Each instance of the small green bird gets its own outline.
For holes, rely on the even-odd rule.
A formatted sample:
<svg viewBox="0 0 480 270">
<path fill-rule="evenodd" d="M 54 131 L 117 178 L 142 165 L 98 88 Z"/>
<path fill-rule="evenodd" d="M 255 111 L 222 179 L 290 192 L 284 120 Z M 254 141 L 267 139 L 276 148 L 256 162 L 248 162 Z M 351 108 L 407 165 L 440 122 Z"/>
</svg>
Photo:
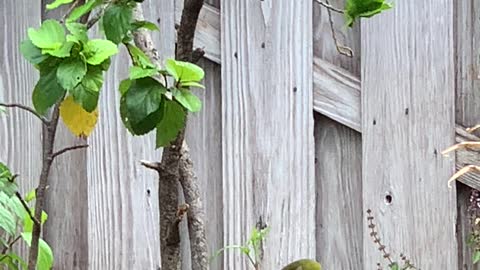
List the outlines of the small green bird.
<svg viewBox="0 0 480 270">
<path fill-rule="evenodd" d="M 281 269 L 284 270 L 321 270 L 321 265 L 317 262 L 312 260 L 306 259 L 302 259 L 291 263 L 283 268 Z"/>
</svg>

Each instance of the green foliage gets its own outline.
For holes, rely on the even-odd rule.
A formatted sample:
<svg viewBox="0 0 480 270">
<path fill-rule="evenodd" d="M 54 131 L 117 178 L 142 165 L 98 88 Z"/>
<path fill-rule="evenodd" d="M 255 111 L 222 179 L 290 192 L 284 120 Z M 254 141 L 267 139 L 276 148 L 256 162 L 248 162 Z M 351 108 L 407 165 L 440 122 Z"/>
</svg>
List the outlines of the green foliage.
<svg viewBox="0 0 480 270">
<path fill-rule="evenodd" d="M 103 25 L 106 37 L 109 40 L 118 45 L 126 36 L 128 32 L 132 29 L 133 5 L 126 3 L 116 3 L 111 5 L 107 8 L 103 17 Z"/>
<path fill-rule="evenodd" d="M 151 22 L 145 21 L 136 21 L 132 23 L 132 30 L 136 30 L 142 28 L 144 28 L 153 31 L 159 31 L 159 29 L 157 25 Z"/>
<path fill-rule="evenodd" d="M 212 260 L 218 257 L 222 253 L 230 249 L 234 249 L 238 250 L 247 257 L 250 263 L 253 268 L 257 269 L 260 261 L 261 247 L 262 243 L 265 241 L 269 231 L 268 227 L 262 229 L 258 229 L 254 227 L 248 239 L 245 244 L 241 245 L 233 245 L 227 246 L 219 250 L 212 256 Z M 310 270 L 309 268 L 304 270 Z M 311 270 L 316 270 L 315 268 Z"/>
<path fill-rule="evenodd" d="M 102 4 L 103 0 L 88 0 L 86 3 L 74 9 L 71 13 L 67 19 L 67 22 L 72 22 L 76 21 L 86 14 L 91 11 L 95 8 L 101 4 Z"/>
<path fill-rule="evenodd" d="M 357 19 L 361 17 L 371 17 L 385 10 L 389 9 L 393 6 L 384 0 L 347 0 L 346 4 L 345 11 L 346 24 L 351 27 L 355 21 Z"/>
<path fill-rule="evenodd" d="M 83 79 L 87 72 L 87 65 L 82 59 L 78 58 L 67 58 L 60 63 L 58 67 L 56 75 L 58 83 L 66 90 L 70 90 L 77 86 Z"/>
<path fill-rule="evenodd" d="M 36 85 L 33 92 L 32 97 L 33 104 L 35 108 L 40 114 L 45 115 L 48 109 L 52 106 L 63 97 L 66 91 L 62 86 L 58 83 L 57 78 L 58 61 L 54 59 L 49 60 L 41 63 L 40 67 L 40 76 L 39 80 Z"/>
<path fill-rule="evenodd" d="M 112 56 L 118 53 L 118 49 L 116 45 L 110 41 L 106 40 L 98 39 L 88 41 L 84 48 L 83 53 L 86 58 L 86 62 L 91 65 L 98 65 L 102 63 L 108 59 Z"/>
<path fill-rule="evenodd" d="M 293 262 L 282 268 L 282 270 L 295 270 L 299 269 L 306 270 L 321 270 L 321 266 L 318 262 L 308 259 L 302 259 Z"/>
<path fill-rule="evenodd" d="M 161 121 L 157 124 L 156 129 L 156 146 L 160 147 L 169 145 L 176 137 L 185 124 L 186 116 L 185 112 L 181 105 L 174 101 L 166 99 L 164 103 L 163 114 Z"/>
<path fill-rule="evenodd" d="M 188 86 L 187 83 L 197 83 L 203 79 L 204 73 L 203 69 L 196 65 L 188 62 L 176 61 L 172 59 L 168 59 L 166 63 L 166 69 L 171 76 L 178 82 L 183 86 Z"/>
<path fill-rule="evenodd" d="M 55 9 L 62 5 L 68 4 L 73 2 L 73 0 L 55 0 L 51 3 L 46 5 L 46 8 L 49 10 Z"/>
<path fill-rule="evenodd" d="M 0 163 L 0 245 L 0 269 L 5 266 L 8 269 L 26 269 L 27 265 L 23 259 L 13 252 L 12 247 L 18 238 L 23 238 L 29 244 L 31 240 L 31 234 L 33 223 L 29 213 L 24 206 L 34 199 L 35 193 L 31 192 L 27 195 L 29 201 L 24 200 L 22 204 L 20 197 L 16 196 L 18 189 L 15 178 L 5 164 Z M 50 270 L 53 264 L 53 255 L 52 251 L 46 242 L 40 239 L 40 243 L 39 260 L 37 265 L 37 269 L 42 270 Z M 43 224 L 47 218 L 47 214 L 43 211 L 41 221 Z M 33 212 L 32 208 L 29 212 Z"/>
<path fill-rule="evenodd" d="M 31 41 L 34 45 L 42 50 L 43 54 L 45 54 L 45 50 L 56 50 L 62 47 L 65 41 L 65 33 L 64 29 L 58 21 L 54 20 L 45 20 L 39 29 L 29 28 L 28 31 L 28 36 Z"/>
</svg>

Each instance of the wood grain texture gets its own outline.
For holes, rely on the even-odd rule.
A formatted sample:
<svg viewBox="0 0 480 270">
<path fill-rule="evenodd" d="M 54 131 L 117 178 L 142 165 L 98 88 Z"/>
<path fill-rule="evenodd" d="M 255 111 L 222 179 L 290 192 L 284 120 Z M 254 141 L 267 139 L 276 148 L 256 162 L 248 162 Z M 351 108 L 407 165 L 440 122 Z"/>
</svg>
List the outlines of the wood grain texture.
<svg viewBox="0 0 480 270">
<path fill-rule="evenodd" d="M 186 137 L 201 190 L 203 203 L 206 214 L 206 235 L 210 253 L 213 254 L 224 246 L 223 241 L 223 226 L 222 177 L 222 141 L 221 137 L 222 131 L 221 126 L 222 122 L 221 111 L 221 79 L 220 66 L 208 60 L 203 60 L 198 64 L 204 68 L 206 76 L 204 80 L 205 90 L 199 89 L 194 92 L 202 99 L 203 105 L 201 112 L 189 115 L 189 120 L 187 126 Z M 214 270 L 218 270 L 222 269 L 222 257 L 218 257 L 212 264 L 210 269 Z"/>
<path fill-rule="evenodd" d="M 160 151 L 155 151 L 155 139 L 153 133 L 144 137 L 133 137 L 128 134 L 121 121 L 118 109 L 119 100 L 118 85 L 120 81 L 128 76 L 129 57 L 123 49 L 120 54 L 113 61 L 101 94 L 100 113 L 100 119 L 97 128 L 89 139 L 90 148 L 87 153 L 88 160 L 89 206 L 89 250 L 90 269 L 157 269 L 160 264 L 159 237 L 158 196 L 158 178 L 155 172 L 143 168 L 138 162 L 143 159 L 160 161 Z M 156 16 L 162 18 L 160 26 L 172 30 L 174 23 L 174 7 L 171 1 L 164 0 L 153 2 L 147 0 L 143 6 L 146 19 L 155 21 Z M 152 34 L 155 44 L 161 44 L 159 51 L 162 59 L 173 56 L 173 33 L 166 32 Z"/>
<path fill-rule="evenodd" d="M 87 151 L 84 149 L 69 152 L 56 158 L 51 170 L 49 181 L 49 188 L 46 194 L 45 210 L 49 216 L 49 220 L 46 226 L 42 227 L 45 239 L 54 249 L 55 261 L 54 267 L 57 269 L 66 269 L 79 270 L 88 268 L 88 208 Z M 55 151 L 74 145 L 86 144 L 86 140 L 78 138 L 71 134 L 60 119 L 55 140 Z M 47 11 L 45 6 L 52 1 L 42 1 L 43 14 L 43 19 L 61 19 L 68 10 L 68 5 L 63 6 L 54 10 Z"/>
<path fill-rule="evenodd" d="M 408 0 L 395 3 L 395 8 L 371 19 L 362 21 L 362 77 L 363 199 L 364 210 L 371 209 L 379 226 L 380 237 L 390 253 L 397 256 L 404 252 L 420 269 L 457 269 L 457 248 L 455 230 L 456 208 L 455 189 L 449 189 L 444 181 L 453 174 L 454 162 L 437 153 L 454 142 L 454 83 L 453 42 L 453 0 L 431 0 L 423 1 Z M 369 237 L 364 237 L 364 269 L 373 269 L 377 262 L 383 262 L 378 249 Z M 365 222 L 364 235 L 368 235 L 369 230 Z M 435 20 L 435 27 L 430 23 Z"/>
<path fill-rule="evenodd" d="M 31 94 L 38 79 L 38 72 L 31 64 L 24 59 L 19 50 L 20 42 L 27 38 L 27 27 L 38 27 L 41 22 L 41 1 L 19 0 L 21 1 L 6 1 L 1 4 L 0 13 L 0 23 L 1 27 L 0 36 L 0 67 L 0 101 L 7 103 L 17 103 L 32 106 Z M 21 174 L 18 180 L 22 193 L 26 193 L 38 184 L 38 178 L 40 174 L 42 165 L 41 158 L 42 154 L 41 137 L 42 131 L 41 122 L 35 117 L 23 111 L 16 109 L 10 109 L 4 114 L 0 115 L 0 162 L 4 163 L 15 173 Z M 26 248 L 23 244 L 20 249 L 22 255 L 27 256 Z"/>
<path fill-rule="evenodd" d="M 316 215 L 317 259 L 325 269 L 358 269 L 363 263 L 363 230 L 361 162 L 362 156 L 361 136 L 357 131 L 361 131 L 360 96 L 360 82 L 358 78 L 360 71 L 360 34 L 359 27 L 351 29 L 344 27 L 344 17 L 333 14 L 335 30 L 338 40 L 348 45 L 355 51 L 355 57 L 349 58 L 339 54 L 332 39 L 327 10 L 314 2 L 313 19 L 314 57 L 314 110 L 326 116 L 315 114 L 315 157 L 316 179 Z M 344 6 L 344 0 L 329 1 L 333 6 Z"/>
<path fill-rule="evenodd" d="M 261 269 L 279 269 L 288 262 L 301 257 L 315 257 L 315 191 L 313 154 L 312 79 L 312 2 L 308 0 L 294 1 L 284 0 L 272 1 L 270 17 L 266 25 L 263 18 L 265 10 L 260 1 L 226 0 L 221 2 L 222 58 L 222 127 L 223 163 L 224 241 L 226 245 L 243 243 L 257 222 L 264 222 L 272 229 L 264 246 L 264 253 Z M 224 269 L 247 269 L 247 260 L 237 252 L 226 252 Z"/>
<path fill-rule="evenodd" d="M 480 123 L 480 94 L 479 90 L 480 86 L 480 63 L 479 59 L 480 37 L 480 21 L 478 17 L 480 10 L 480 3 L 477 1 L 455 1 L 455 34 L 454 39 L 455 43 L 456 85 L 456 122 L 465 126 L 472 126 Z M 470 189 L 458 184 L 458 198 L 457 202 L 458 208 L 457 230 L 459 247 L 459 257 L 458 261 L 459 269 L 480 269 L 478 265 L 472 265 L 472 259 L 473 250 L 466 244 L 466 240 L 471 229 L 467 208 L 470 194 Z M 457 153 L 456 158 L 457 169 L 468 164 L 480 165 L 480 156 L 478 151 L 462 151 Z M 470 186 L 480 189 L 480 175 L 471 173 L 464 176 L 460 180 Z M 459 137 L 457 131 L 457 142 Z"/>
<path fill-rule="evenodd" d="M 317 183 L 316 194 L 317 203 L 316 207 L 317 227 L 316 231 L 317 239 L 317 260 L 322 263 L 322 267 L 326 269 L 358 269 L 363 263 L 363 235 L 362 193 L 361 170 L 362 147 L 360 134 L 324 116 L 316 114 L 315 120 L 316 178 Z"/>
</svg>

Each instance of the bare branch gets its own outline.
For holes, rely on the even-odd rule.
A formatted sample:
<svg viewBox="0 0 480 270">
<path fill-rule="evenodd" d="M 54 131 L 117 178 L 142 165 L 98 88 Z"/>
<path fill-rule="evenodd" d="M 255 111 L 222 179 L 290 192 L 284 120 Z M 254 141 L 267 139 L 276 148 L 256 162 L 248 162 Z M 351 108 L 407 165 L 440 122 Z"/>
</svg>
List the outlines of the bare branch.
<svg viewBox="0 0 480 270">
<path fill-rule="evenodd" d="M 200 48 L 196 48 L 192 53 L 192 63 L 197 63 L 205 54 L 205 53 L 204 49 Z"/>
<path fill-rule="evenodd" d="M 34 223 L 35 224 L 40 224 L 40 221 L 34 217 L 32 212 L 31 211 L 31 210 L 24 200 L 19 192 L 17 191 L 15 194 L 16 196 L 20 201 L 22 205 L 28 214 L 31 219 Z"/>
<path fill-rule="evenodd" d="M 67 147 L 54 153 L 53 152 L 52 158 L 54 159 L 59 156 L 69 151 L 81 149 L 89 147 L 89 145 L 87 144 L 83 145 L 80 145 Z"/>
<path fill-rule="evenodd" d="M 337 38 L 332 17 L 332 9 L 328 8 L 327 9 L 328 17 L 332 35 L 332 37 L 335 43 L 336 48 L 339 53 L 348 57 L 353 57 L 353 53 L 352 49 L 346 46 L 340 44 Z M 328 0 L 324 0 L 327 2 L 324 4 L 329 5 L 329 1 Z M 316 0 L 319 2 L 324 3 L 318 0 Z"/>
<path fill-rule="evenodd" d="M 47 120 L 33 109 L 27 106 L 20 104 L 10 103 L 12 104 L 0 103 L 0 107 L 11 108 L 17 108 L 26 111 L 30 113 L 42 121 L 42 123 L 46 125 L 48 124 L 48 120 Z"/>
<path fill-rule="evenodd" d="M 334 7 L 327 2 L 329 1 L 325 2 L 324 2 L 320 0 L 314 0 L 318 3 L 329 10 L 342 14 L 346 13 L 344 12 L 346 11 L 335 7 Z"/>
</svg>

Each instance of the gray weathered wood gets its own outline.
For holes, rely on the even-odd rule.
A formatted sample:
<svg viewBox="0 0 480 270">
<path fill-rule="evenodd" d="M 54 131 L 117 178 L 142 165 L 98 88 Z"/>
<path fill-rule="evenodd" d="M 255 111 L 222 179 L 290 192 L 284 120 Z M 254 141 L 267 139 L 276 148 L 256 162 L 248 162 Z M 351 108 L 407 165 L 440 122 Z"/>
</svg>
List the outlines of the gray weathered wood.
<svg viewBox="0 0 480 270">
<path fill-rule="evenodd" d="M 480 64 L 479 59 L 480 37 L 480 21 L 478 17 L 480 10 L 480 4 L 476 1 L 455 1 L 456 14 L 455 21 L 455 32 L 454 41 L 456 45 L 455 59 L 456 63 L 456 122 L 465 126 L 472 126 L 480 123 L 480 94 L 479 90 L 480 86 Z M 468 201 L 470 194 L 470 188 L 463 187 L 459 187 L 457 204 L 458 206 L 458 215 L 457 224 L 458 230 L 459 256 L 458 260 L 459 269 L 480 269 L 478 265 L 472 266 L 472 258 L 473 250 L 466 244 L 466 240 L 471 230 L 470 219 L 467 212 Z M 468 164 L 480 165 L 480 157 L 479 152 L 471 151 L 458 151 L 456 158 L 457 169 Z M 464 176 L 460 180 L 470 186 L 480 189 L 480 175 L 471 173 Z M 457 132 L 457 142 L 459 137 Z"/>
<path fill-rule="evenodd" d="M 316 207 L 317 225 L 316 233 L 317 237 L 317 260 L 322 263 L 322 267 L 326 269 L 360 269 L 363 261 L 363 228 L 361 166 L 362 147 L 360 134 L 324 116 L 316 114 L 315 121 L 315 139 L 316 159 L 317 203 Z"/>
<path fill-rule="evenodd" d="M 31 95 L 34 86 L 38 78 L 38 73 L 33 66 L 24 59 L 19 50 L 19 43 L 27 37 L 27 27 L 39 27 L 41 20 L 41 5 L 40 1 L 19 0 L 21 1 L 6 1 L 1 4 L 0 11 L 0 24 L 2 29 L 0 33 L 0 67 L 0 101 L 8 103 L 17 103 L 32 106 Z M 37 185 L 42 165 L 41 158 L 42 148 L 40 143 L 42 130 L 40 121 L 28 113 L 17 109 L 10 109 L 4 114 L 0 115 L 0 161 L 8 165 L 13 172 L 21 175 L 18 179 L 22 193 L 28 192 Z M 27 255 L 26 250 L 22 249 L 22 254 Z"/>
<path fill-rule="evenodd" d="M 270 11 L 259 1 L 225 0 L 221 2 L 222 8 L 222 127 L 223 158 L 224 238 L 226 245 L 241 243 L 246 240 L 255 224 L 265 222 L 271 229 L 264 247 L 264 257 L 261 269 L 279 269 L 289 261 L 303 257 L 315 257 L 315 188 L 313 166 L 312 72 L 312 4 L 311 0 L 292 1 L 286 0 L 272 1 Z M 224 269 L 247 269 L 247 260 L 237 252 L 226 252 Z M 265 12 L 270 14 L 269 20 L 264 19 Z"/>
<path fill-rule="evenodd" d="M 221 81 L 220 66 L 207 60 L 203 60 L 200 64 L 205 70 L 206 77 L 204 81 L 205 86 L 205 90 L 195 90 L 196 94 L 202 99 L 203 105 L 202 111 L 196 114 L 190 114 L 186 134 L 188 143 L 201 189 L 203 202 L 206 211 L 206 235 L 209 247 L 210 254 L 214 254 L 218 250 L 223 247 L 223 213 L 222 190 L 222 154 L 221 125 L 222 121 L 221 112 Z M 222 257 L 218 257 L 211 265 L 211 270 L 217 270 L 222 269 Z"/>
<path fill-rule="evenodd" d="M 125 129 L 120 119 L 118 109 L 119 100 L 118 85 L 120 81 L 128 76 L 129 57 L 123 49 L 113 62 L 105 83 L 101 98 L 99 124 L 89 140 L 91 146 L 88 151 L 89 211 L 89 249 L 90 269 L 156 269 L 160 266 L 159 235 L 158 198 L 157 194 L 158 178 L 155 172 L 146 169 L 139 164 L 139 160 L 160 160 L 160 151 L 155 151 L 155 141 L 153 133 L 145 137 L 132 137 Z M 164 32 L 153 34 L 155 44 L 160 44 L 159 51 L 162 59 L 173 56 L 173 50 L 174 6 L 171 1 L 164 0 L 154 2 L 146 0 L 143 6 L 146 19 L 156 21 L 157 17 L 162 18 L 159 23 Z"/>
<path fill-rule="evenodd" d="M 454 143 L 454 106 L 453 19 L 453 0 L 429 0 L 423 1 L 407 0 L 396 3 L 393 9 L 371 19 L 362 21 L 362 97 L 363 179 L 362 183 L 364 210 L 372 209 L 380 230 L 380 236 L 390 252 L 398 257 L 403 251 L 420 269 L 457 269 L 457 250 L 455 230 L 456 208 L 455 189 L 449 189 L 443 179 L 448 179 L 453 173 L 453 160 L 445 158 L 438 152 Z M 369 237 L 364 237 L 364 269 L 373 269 L 376 263 L 382 261 L 382 255 Z M 364 235 L 368 235 L 369 229 L 364 225 Z M 433 28 L 431 21 L 436 21 Z"/>
<path fill-rule="evenodd" d="M 325 269 L 358 269 L 363 263 L 363 224 L 361 183 L 361 163 L 362 151 L 361 136 L 356 130 L 360 131 L 360 106 L 353 107 L 349 104 L 359 104 L 360 96 L 359 82 L 358 78 L 360 71 L 360 35 L 358 27 L 352 29 L 343 27 L 344 23 L 344 17 L 334 13 L 333 17 L 335 29 L 339 41 L 352 47 L 355 52 L 356 57 L 350 58 L 340 55 L 337 51 L 331 33 L 327 10 L 314 2 L 313 18 L 314 56 L 314 109 L 331 118 L 316 114 L 315 121 L 315 136 L 316 200 L 316 212 L 317 258 Z M 344 6 L 344 0 L 329 1 L 333 6 Z M 356 89 L 356 95 L 352 95 L 351 89 Z"/>
<path fill-rule="evenodd" d="M 43 229 L 45 239 L 54 249 L 55 262 L 54 267 L 57 269 L 66 269 L 79 270 L 88 268 L 88 191 L 86 150 L 82 149 L 69 152 L 56 158 L 51 170 L 49 182 L 50 187 L 47 191 L 46 196 L 45 210 L 49 216 L 49 220 L 47 224 Z M 75 145 L 86 144 L 86 140 L 74 137 L 60 119 L 55 142 L 55 148 L 57 151 L 65 147 Z M 66 5 L 54 10 L 48 11 L 45 8 L 45 4 L 52 2 L 43 0 L 41 5 L 44 10 L 44 19 L 61 19 L 68 10 L 68 6 Z"/>
</svg>

